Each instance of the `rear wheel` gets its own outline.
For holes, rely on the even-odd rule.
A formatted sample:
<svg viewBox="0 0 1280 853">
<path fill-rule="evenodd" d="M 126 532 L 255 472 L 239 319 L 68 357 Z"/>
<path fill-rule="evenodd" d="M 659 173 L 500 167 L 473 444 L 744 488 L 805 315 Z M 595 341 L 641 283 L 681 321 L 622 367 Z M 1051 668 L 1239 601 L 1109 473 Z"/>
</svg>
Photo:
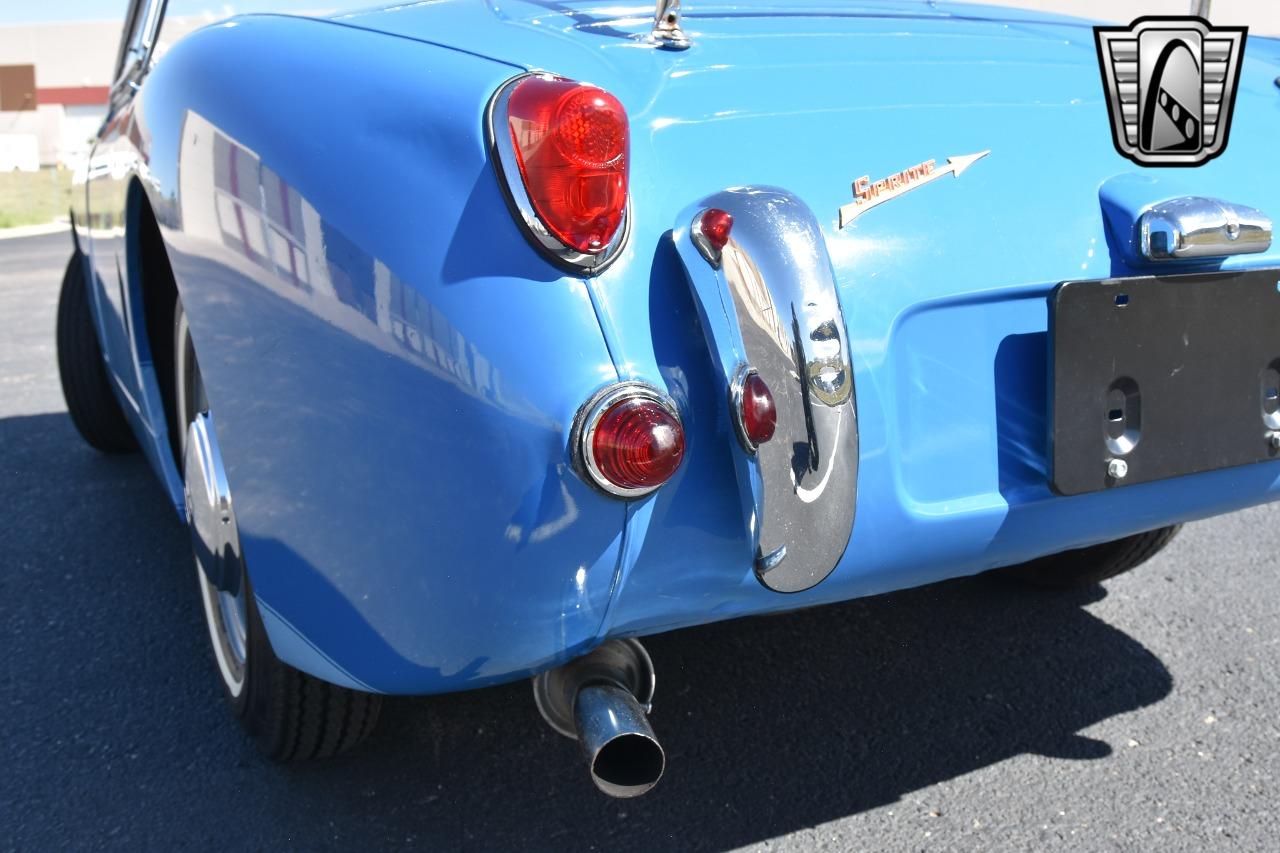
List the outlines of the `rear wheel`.
<svg viewBox="0 0 1280 853">
<path fill-rule="evenodd" d="M 1133 569 L 1150 559 L 1167 545 L 1180 529 L 1182 525 L 1173 525 L 1085 548 L 1062 552 L 999 570 L 1000 574 L 1008 578 L 1042 587 L 1071 588 L 1090 586 Z"/>
<path fill-rule="evenodd" d="M 122 453 L 137 450 L 138 444 L 111 386 L 91 313 L 85 277 L 84 260 L 80 252 L 76 250 L 70 259 L 62 282 L 56 321 L 56 343 L 60 380 L 70 416 L 77 430 L 88 444 L 100 451 L 108 453 Z"/>
<path fill-rule="evenodd" d="M 180 431 L 188 517 L 192 529 L 198 581 L 217 668 L 232 709 L 265 755 L 279 761 L 325 757 L 347 750 L 362 741 L 375 727 L 383 697 L 334 685 L 301 672 L 277 658 L 268 640 L 241 554 L 232 503 L 213 428 L 213 421 L 185 313 L 179 300 L 175 308 L 175 408 Z"/>
</svg>

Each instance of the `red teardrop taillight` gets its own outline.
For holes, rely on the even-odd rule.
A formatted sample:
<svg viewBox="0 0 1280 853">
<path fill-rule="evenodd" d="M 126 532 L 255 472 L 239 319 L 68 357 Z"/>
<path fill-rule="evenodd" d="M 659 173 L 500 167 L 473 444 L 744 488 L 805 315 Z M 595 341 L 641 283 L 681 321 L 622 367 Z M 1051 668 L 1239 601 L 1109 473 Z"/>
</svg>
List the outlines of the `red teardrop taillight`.
<svg viewBox="0 0 1280 853">
<path fill-rule="evenodd" d="M 679 468 L 685 452 L 685 437 L 680 419 L 673 403 L 661 393 L 642 383 L 627 382 L 613 386 L 595 397 L 579 416 L 577 450 L 585 472 L 595 484 L 610 494 L 621 497 L 637 497 L 654 490 L 669 480 Z"/>
<path fill-rule="evenodd" d="M 538 244 L 562 262 L 594 271 L 617 252 L 625 235 L 628 190 L 629 130 L 625 110 L 614 96 L 597 87 L 546 75 L 526 75 L 507 84 L 495 98 L 493 132 L 508 188 Z"/>
</svg>

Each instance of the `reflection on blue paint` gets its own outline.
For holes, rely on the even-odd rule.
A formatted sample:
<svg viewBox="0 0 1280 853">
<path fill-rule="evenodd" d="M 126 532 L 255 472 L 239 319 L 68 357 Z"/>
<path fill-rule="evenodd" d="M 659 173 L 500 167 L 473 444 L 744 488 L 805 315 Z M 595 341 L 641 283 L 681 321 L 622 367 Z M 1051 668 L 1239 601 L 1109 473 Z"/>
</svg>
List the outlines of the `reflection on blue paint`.
<svg viewBox="0 0 1280 853">
<path fill-rule="evenodd" d="M 1202 169 L 1131 175 L 1105 133 L 1083 143 L 1079 128 L 1107 126 L 1091 32 L 1073 23 L 941 2 L 896 9 L 892 18 L 849 9 L 769 18 L 746 1 L 695 21 L 713 33 L 682 53 L 643 47 L 648 17 L 536 4 L 414 3 L 322 21 L 262 16 L 204 30 L 176 44 L 158 65 L 99 161 L 141 184 L 160 221 L 218 421 L 254 588 L 283 634 L 277 649 L 297 666 L 393 692 L 438 692 L 503 681 L 560 662 L 611 635 L 635 634 L 903 588 L 1266 500 L 1276 495 L 1276 475 L 1265 465 L 1061 500 L 1044 487 L 1047 296 L 1064 276 L 1126 274 L 1133 211 L 1167 196 L 1200 193 L 1261 207 L 1280 195 L 1280 176 L 1255 165 L 1273 158 L 1275 49 L 1264 44 L 1245 65 L 1231 150 Z M 671 236 L 686 234 L 676 214 L 698 197 L 747 184 L 785 186 L 818 213 L 839 284 L 855 371 L 861 445 L 858 516 L 847 553 L 831 578 L 807 593 L 780 597 L 756 583 L 729 451 L 734 434 Z M 627 107 L 632 127 L 632 234 L 616 264 L 590 281 L 562 275 L 525 242 L 493 173 L 485 138 L 485 103 L 502 82 L 532 66 L 605 86 Z M 572 472 L 567 443 L 571 419 L 592 391 L 621 377 L 650 380 L 671 392 L 685 421 L 689 453 L 674 480 L 649 499 L 628 506 L 593 491 Z M 887 174 L 917 161 L 990 148 L 992 154 L 965 174 L 883 205 L 841 230 L 835 216 L 859 174 Z M 83 225 L 95 231 L 97 287 L 107 292 L 123 248 L 118 211 L 106 203 Z M 105 338 L 115 371 L 135 371 L 121 313 Z M 1280 249 L 1225 265 L 1280 266 Z"/>
</svg>

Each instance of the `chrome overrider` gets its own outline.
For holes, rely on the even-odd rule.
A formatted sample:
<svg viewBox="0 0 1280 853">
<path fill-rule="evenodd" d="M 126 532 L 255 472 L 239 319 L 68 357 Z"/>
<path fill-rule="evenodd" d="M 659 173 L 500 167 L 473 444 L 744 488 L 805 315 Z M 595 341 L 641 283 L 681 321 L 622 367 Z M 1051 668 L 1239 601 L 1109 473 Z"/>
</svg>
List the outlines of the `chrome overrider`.
<svg viewBox="0 0 1280 853">
<path fill-rule="evenodd" d="M 1158 203 L 1142 214 L 1138 221 L 1140 251 L 1145 260 L 1165 261 L 1223 257 L 1234 255 L 1263 252 L 1270 247 L 1272 236 L 1272 220 L 1259 210 L 1215 199 L 1195 196 L 1185 196 Z"/>
<path fill-rule="evenodd" d="M 855 513 L 859 448 L 853 373 L 844 318 L 820 224 L 805 203 L 784 189 L 742 186 L 700 200 L 690 223 L 690 238 L 679 245 L 705 318 L 711 350 L 726 381 L 725 400 L 735 400 L 735 385 L 752 370 L 766 382 L 776 400 L 777 426 L 773 439 L 739 458 L 740 485 L 751 492 L 755 515 L 749 526 L 756 536 L 755 573 L 763 585 L 776 592 L 797 592 L 814 586 L 832 572 L 848 544 Z M 734 217 L 730 239 L 719 254 L 719 265 L 692 262 L 702 210 L 722 208 Z M 713 275 L 719 294 L 708 293 L 707 275 Z"/>
</svg>

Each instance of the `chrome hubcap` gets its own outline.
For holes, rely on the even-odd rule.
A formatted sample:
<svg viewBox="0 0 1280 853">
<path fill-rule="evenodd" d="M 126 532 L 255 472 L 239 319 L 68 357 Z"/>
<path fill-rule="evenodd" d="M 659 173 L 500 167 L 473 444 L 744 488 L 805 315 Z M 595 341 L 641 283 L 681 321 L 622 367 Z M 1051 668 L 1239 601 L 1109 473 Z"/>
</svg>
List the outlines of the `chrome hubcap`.
<svg viewBox="0 0 1280 853">
<path fill-rule="evenodd" d="M 247 619 L 245 595 L 243 591 L 235 595 L 218 591 L 218 612 L 229 651 L 234 662 L 238 678 L 242 678 L 243 669 L 247 660 Z"/>
<path fill-rule="evenodd" d="M 211 415 L 207 411 L 196 414 L 189 425 L 185 445 L 185 493 L 190 531 L 211 634 L 219 664 L 229 688 L 236 694 L 242 682 L 247 655 L 247 597 L 238 535 L 230 494 L 213 430 Z"/>
<path fill-rule="evenodd" d="M 238 697 L 243 687 L 247 658 L 247 631 L 248 625 L 246 580 L 231 495 L 198 367 L 195 360 L 186 321 L 183 316 L 178 330 L 177 409 L 188 425 L 182 441 L 185 503 L 204 608 L 219 669 L 229 691 Z"/>
</svg>

